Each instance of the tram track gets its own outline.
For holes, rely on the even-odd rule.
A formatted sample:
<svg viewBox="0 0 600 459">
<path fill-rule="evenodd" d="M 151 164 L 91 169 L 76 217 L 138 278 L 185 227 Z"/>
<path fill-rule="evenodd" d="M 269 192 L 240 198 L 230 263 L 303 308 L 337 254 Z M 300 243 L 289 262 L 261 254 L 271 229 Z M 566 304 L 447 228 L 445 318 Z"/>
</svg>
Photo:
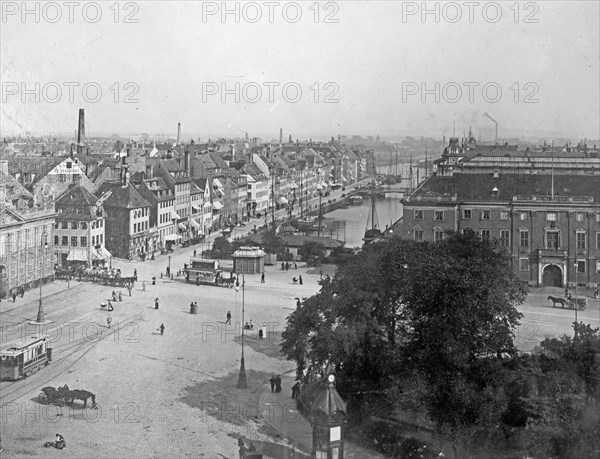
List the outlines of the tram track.
<svg viewBox="0 0 600 459">
<path fill-rule="evenodd" d="M 4 383 L 0 388 L 0 410 L 3 410 L 6 405 L 14 402 L 25 395 L 29 392 L 47 385 L 51 381 L 59 377 L 64 374 L 76 364 L 100 343 L 110 337 L 114 337 L 114 332 L 103 336 L 99 340 L 92 341 L 82 338 L 73 343 L 65 348 L 61 348 L 62 357 L 36 373 L 25 378 L 8 384 L 8 388 L 11 389 L 15 386 L 14 390 L 7 392 Z M 124 323 L 128 323 L 135 320 L 139 320 L 144 317 L 140 312 L 125 319 Z M 76 355 L 80 351 L 84 351 L 72 361 L 68 362 L 70 358 Z M 26 384 L 19 384 L 24 382 Z"/>
</svg>

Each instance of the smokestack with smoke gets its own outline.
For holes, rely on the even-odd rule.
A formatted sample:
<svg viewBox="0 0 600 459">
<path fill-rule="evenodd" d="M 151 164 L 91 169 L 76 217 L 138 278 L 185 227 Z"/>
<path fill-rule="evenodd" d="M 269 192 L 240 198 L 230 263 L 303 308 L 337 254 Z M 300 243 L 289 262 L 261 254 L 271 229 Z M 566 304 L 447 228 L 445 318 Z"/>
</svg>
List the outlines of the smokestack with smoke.
<svg viewBox="0 0 600 459">
<path fill-rule="evenodd" d="M 486 117 L 495 123 L 495 142 L 499 141 L 498 140 L 498 122 L 489 115 L 490 114 L 485 113 L 484 112 L 483 117 Z"/>
</svg>

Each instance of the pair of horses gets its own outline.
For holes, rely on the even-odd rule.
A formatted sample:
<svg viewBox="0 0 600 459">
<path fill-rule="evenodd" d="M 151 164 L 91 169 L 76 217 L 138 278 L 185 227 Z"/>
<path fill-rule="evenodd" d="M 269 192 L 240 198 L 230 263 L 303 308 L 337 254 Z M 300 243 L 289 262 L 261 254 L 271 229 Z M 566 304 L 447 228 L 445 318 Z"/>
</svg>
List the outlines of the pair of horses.
<svg viewBox="0 0 600 459">
<path fill-rule="evenodd" d="M 67 384 L 57 389 L 50 386 L 42 388 L 42 392 L 45 396 L 48 403 L 59 403 L 63 401 L 70 404 L 73 404 L 75 400 L 80 400 L 84 402 L 83 408 L 87 408 L 87 401 L 91 399 L 91 408 L 98 409 L 95 400 L 95 394 L 88 391 L 78 389 L 70 390 Z"/>
</svg>

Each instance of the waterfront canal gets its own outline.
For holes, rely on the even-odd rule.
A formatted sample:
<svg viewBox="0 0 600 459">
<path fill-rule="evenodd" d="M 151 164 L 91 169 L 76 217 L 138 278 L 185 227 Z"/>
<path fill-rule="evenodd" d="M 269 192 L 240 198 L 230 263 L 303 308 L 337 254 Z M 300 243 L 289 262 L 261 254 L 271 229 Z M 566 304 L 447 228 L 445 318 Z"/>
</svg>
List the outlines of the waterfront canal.
<svg viewBox="0 0 600 459">
<path fill-rule="evenodd" d="M 365 231 L 370 210 L 370 199 L 365 198 L 361 205 L 351 205 L 345 209 L 338 209 L 323 216 L 323 221 L 326 227 L 322 231 L 322 235 L 346 241 L 346 247 L 360 247 L 363 243 L 362 239 Z M 387 194 L 385 198 L 380 198 L 376 199 L 376 214 L 380 229 L 384 229 L 389 225 L 402 217 L 402 207 L 400 201 L 403 195 L 399 193 Z"/>
</svg>

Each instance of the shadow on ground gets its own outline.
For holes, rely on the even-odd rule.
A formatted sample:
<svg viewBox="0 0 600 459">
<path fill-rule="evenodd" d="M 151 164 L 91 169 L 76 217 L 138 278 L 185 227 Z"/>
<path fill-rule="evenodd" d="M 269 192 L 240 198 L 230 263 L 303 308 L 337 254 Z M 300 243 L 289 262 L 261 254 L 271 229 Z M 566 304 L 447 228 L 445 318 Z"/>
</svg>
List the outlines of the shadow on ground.
<svg viewBox="0 0 600 459">
<path fill-rule="evenodd" d="M 283 359 L 280 345 L 282 332 L 272 332 L 267 329 L 267 338 L 261 340 L 258 336 L 258 328 L 254 330 L 248 330 L 244 339 L 244 345 L 250 348 L 254 351 L 275 359 Z M 235 341 L 241 345 L 241 336 L 236 336 Z M 266 379 L 270 377 L 269 375 Z"/>
</svg>

